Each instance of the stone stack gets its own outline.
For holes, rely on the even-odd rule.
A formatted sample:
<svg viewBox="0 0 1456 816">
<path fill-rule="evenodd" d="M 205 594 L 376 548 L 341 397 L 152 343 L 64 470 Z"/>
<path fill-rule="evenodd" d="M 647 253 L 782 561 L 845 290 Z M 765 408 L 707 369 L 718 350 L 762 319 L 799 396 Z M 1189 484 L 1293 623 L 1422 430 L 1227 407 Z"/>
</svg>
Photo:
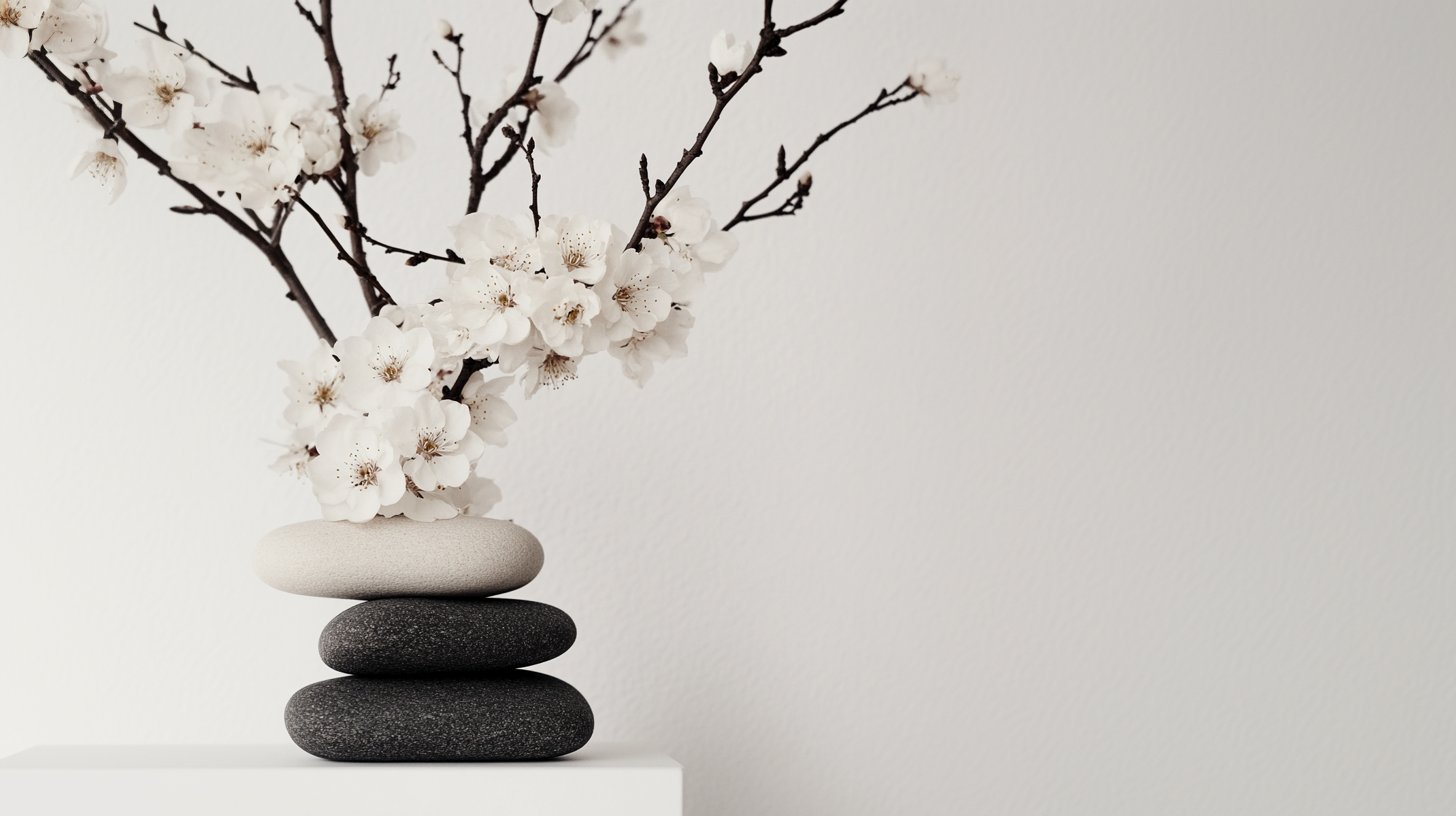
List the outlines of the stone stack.
<svg viewBox="0 0 1456 816">
<path fill-rule="evenodd" d="M 575 641 L 575 624 L 563 611 L 542 603 L 488 597 L 523 587 L 538 574 L 545 557 L 536 537 L 516 525 L 499 520 L 459 517 L 428 523 L 383 518 L 362 524 L 316 521 L 285 526 L 265 536 L 255 551 L 254 570 L 272 587 L 295 594 L 364 600 L 334 618 L 325 628 L 318 643 L 324 664 L 349 676 L 314 683 L 293 694 L 284 717 L 290 736 L 303 750 L 326 759 L 346 761 L 467 761 L 548 759 L 580 749 L 593 733 L 593 716 L 587 701 L 568 683 L 524 668 L 562 655 Z"/>
</svg>

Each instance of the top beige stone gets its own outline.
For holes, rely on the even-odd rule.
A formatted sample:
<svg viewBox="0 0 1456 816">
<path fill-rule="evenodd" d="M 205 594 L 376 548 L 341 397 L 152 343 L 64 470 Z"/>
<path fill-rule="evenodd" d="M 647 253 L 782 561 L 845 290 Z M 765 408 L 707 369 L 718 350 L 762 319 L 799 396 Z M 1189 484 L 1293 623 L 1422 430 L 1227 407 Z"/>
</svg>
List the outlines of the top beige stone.
<svg viewBox="0 0 1456 816">
<path fill-rule="evenodd" d="M 367 600 L 389 597 L 483 597 L 502 593 L 525 586 L 540 572 L 545 555 L 536 536 L 515 524 L 501 520 L 461 516 L 452 519 L 423 523 L 400 517 L 357 523 L 345 521 L 308 521 L 280 527 L 264 536 L 254 548 L 254 570 L 263 581 L 282 591 L 309 596 Z"/>
</svg>

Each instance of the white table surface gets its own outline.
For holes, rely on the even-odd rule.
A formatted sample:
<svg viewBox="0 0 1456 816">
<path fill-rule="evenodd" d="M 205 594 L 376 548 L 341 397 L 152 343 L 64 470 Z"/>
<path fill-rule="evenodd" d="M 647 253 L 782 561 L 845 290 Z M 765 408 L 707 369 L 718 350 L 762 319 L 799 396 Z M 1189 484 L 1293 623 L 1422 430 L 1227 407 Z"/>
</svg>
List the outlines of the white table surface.
<svg viewBox="0 0 1456 816">
<path fill-rule="evenodd" d="M 651 747 L 627 743 L 594 742 L 568 757 L 538 762 L 474 763 L 336 763 L 314 757 L 290 744 L 258 745 L 38 746 L 0 760 L 0 813 L 9 816 L 169 816 L 227 816 L 238 815 L 304 816 L 438 813 L 443 816 L 681 816 L 682 768 L 670 758 Z"/>
</svg>

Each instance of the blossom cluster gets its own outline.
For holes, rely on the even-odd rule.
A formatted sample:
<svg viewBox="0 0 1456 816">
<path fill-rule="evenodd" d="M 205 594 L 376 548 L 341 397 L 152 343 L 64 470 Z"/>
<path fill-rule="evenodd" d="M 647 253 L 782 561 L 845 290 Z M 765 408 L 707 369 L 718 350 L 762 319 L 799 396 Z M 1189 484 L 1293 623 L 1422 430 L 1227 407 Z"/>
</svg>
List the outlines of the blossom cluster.
<svg viewBox="0 0 1456 816">
<path fill-rule="evenodd" d="M 694 322 L 686 306 L 703 286 L 704 273 L 722 268 L 736 251 L 737 241 L 714 222 L 706 202 L 684 190 L 661 205 L 640 248 L 627 248 L 627 235 L 609 223 L 582 217 L 511 218 L 474 213 L 453 227 L 456 252 L 465 262 L 452 265 L 446 284 L 430 302 L 382 310 L 361 335 L 322 345 L 305 361 L 279 363 L 288 376 L 286 417 L 295 437 L 274 468 L 306 478 L 328 519 L 366 520 L 377 514 L 427 520 L 487 512 L 500 495 L 493 483 L 474 472 L 487 444 L 505 445 L 504 429 L 517 418 L 502 396 L 513 376 L 485 377 L 485 368 L 518 375 L 528 399 L 544 386 L 555 390 L 574 378 L 582 357 L 604 350 L 619 360 L 624 374 L 642 387 L 658 364 L 686 354 L 686 337 Z"/>
</svg>

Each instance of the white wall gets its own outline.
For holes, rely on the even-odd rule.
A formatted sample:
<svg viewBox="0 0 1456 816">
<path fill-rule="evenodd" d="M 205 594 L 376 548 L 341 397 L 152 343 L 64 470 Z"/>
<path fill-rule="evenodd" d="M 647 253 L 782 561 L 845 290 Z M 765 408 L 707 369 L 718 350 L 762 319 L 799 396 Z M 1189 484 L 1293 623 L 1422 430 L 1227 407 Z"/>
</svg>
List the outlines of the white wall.
<svg viewBox="0 0 1456 816">
<path fill-rule="evenodd" d="M 852 4 L 846 17 L 798 38 L 731 110 L 688 181 L 724 215 L 767 180 L 778 143 L 795 148 L 899 79 L 918 53 L 946 55 L 965 73 L 960 104 L 881 113 L 842 135 L 814 161 L 815 192 L 799 218 L 741 227 L 742 252 L 698 306 L 692 353 L 639 392 L 604 355 L 571 388 L 522 403 L 510 445 L 486 463 L 508 496 L 499 511 L 537 533 L 549 551 L 542 577 L 517 595 L 558 604 L 579 622 L 578 646 L 545 668 L 578 686 L 595 705 L 599 738 L 657 742 L 685 765 L 690 814 L 1438 814 L 1456 810 L 1455 555 L 1456 368 L 1456 8 L 1448 3 L 967 3 L 925 2 Z M 0 755 L 40 742 L 282 742 L 282 706 L 293 689 L 331 675 L 314 652 L 318 629 L 348 602 L 284 596 L 251 576 L 249 547 L 267 529 L 316 515 L 311 500 L 266 470 L 283 402 L 277 360 L 307 353 L 311 333 L 269 268 L 225 228 L 163 211 L 184 198 L 137 164 L 123 200 L 109 209 L 64 176 L 85 138 L 35 70 L 0 63 L 5 443 L 9 465 L 0 476 Z M 421 154 L 369 181 L 363 207 L 381 238 L 442 249 L 464 202 L 464 162 L 451 86 L 427 55 L 429 26 L 442 15 L 466 33 L 468 81 L 483 92 L 523 59 L 530 20 L 521 4 L 411 3 L 345 3 L 338 24 L 353 89 L 377 87 L 386 54 L 398 50 L 404 81 L 395 98 Z M 631 222 L 638 208 L 636 155 L 664 168 L 691 139 L 710 104 L 701 69 L 712 33 L 756 27 L 754 2 L 644 2 L 651 49 L 584 68 L 569 87 L 582 106 L 579 139 L 541 162 L 543 207 Z M 164 4 L 173 28 L 228 65 L 251 62 L 260 79 L 327 87 L 314 40 L 288 4 L 173 2 Z M 287 244 L 337 329 L 357 332 L 365 316 L 345 270 L 302 222 Z M 421 298 L 442 273 L 377 258 L 395 292 Z M 149 3 L 112 0 L 114 42 L 128 44 Z M 525 205 L 523 172 L 493 186 L 486 207 L 511 213 Z M 549 41 L 546 64 L 560 64 L 581 24 Z M 814 13 L 825 0 L 783 0 L 783 20 Z"/>
</svg>

